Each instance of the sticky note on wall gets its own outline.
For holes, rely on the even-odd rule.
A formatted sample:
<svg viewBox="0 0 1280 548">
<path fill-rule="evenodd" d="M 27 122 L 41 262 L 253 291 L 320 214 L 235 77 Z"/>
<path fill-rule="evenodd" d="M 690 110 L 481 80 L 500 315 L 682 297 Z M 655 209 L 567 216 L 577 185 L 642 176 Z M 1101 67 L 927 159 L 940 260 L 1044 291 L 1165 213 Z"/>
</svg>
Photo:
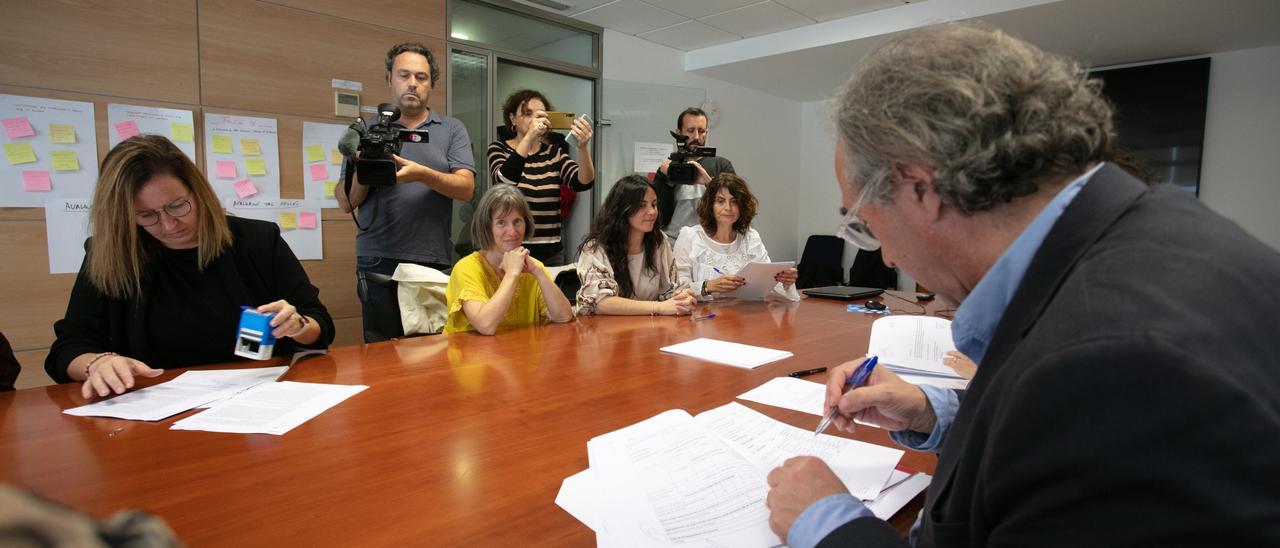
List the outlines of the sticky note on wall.
<svg viewBox="0 0 1280 548">
<path fill-rule="evenodd" d="M 247 158 L 245 161 L 247 174 L 253 176 L 262 176 L 267 174 L 265 160 L 262 158 Z"/>
<path fill-rule="evenodd" d="M 0 120 L 0 124 L 2 124 L 6 135 L 9 139 L 13 139 L 32 136 L 34 135 L 34 131 L 27 117 L 23 116 Z"/>
<path fill-rule="evenodd" d="M 305 147 L 307 162 L 316 162 L 324 160 L 324 150 L 322 145 L 309 145 Z"/>
<path fill-rule="evenodd" d="M 8 143 L 4 144 L 5 153 L 7 160 L 10 164 L 15 165 L 30 163 L 35 163 L 37 160 L 35 153 L 30 143 L 26 142 L 19 142 L 17 143 Z"/>
<path fill-rule="evenodd" d="M 233 188 L 239 198 L 245 198 L 259 193 L 251 179 L 245 179 L 238 182 L 234 183 Z"/>
<path fill-rule="evenodd" d="M 297 216 L 295 212 L 279 212 L 279 223 L 282 228 L 287 229 L 297 229 Z"/>
<path fill-rule="evenodd" d="M 75 151 L 54 151 L 50 154 L 54 171 L 77 171 L 80 169 Z"/>
<path fill-rule="evenodd" d="M 122 141 L 141 134 L 139 128 L 135 120 L 128 120 L 114 124 L 114 126 L 118 136 Z"/>
<path fill-rule="evenodd" d="M 214 153 L 227 154 L 231 154 L 233 153 L 231 136 L 215 134 L 212 137 L 212 148 Z"/>
<path fill-rule="evenodd" d="M 194 129 L 192 124 L 177 122 L 171 122 L 171 139 L 176 142 L 190 142 L 194 140 Z"/>
<path fill-rule="evenodd" d="M 324 198 L 336 198 L 335 193 L 337 182 L 335 181 L 324 181 Z"/>
<path fill-rule="evenodd" d="M 29 192 L 47 192 L 52 190 L 50 174 L 46 171 L 23 171 L 22 174 L 24 191 Z"/>
<path fill-rule="evenodd" d="M 298 218 L 298 226 L 303 229 L 316 229 L 316 214 L 309 212 L 300 212 Z"/>
<path fill-rule="evenodd" d="M 310 164 L 310 171 L 312 180 L 325 180 L 329 178 L 326 165 L 321 163 L 322 164 Z"/>
<path fill-rule="evenodd" d="M 216 176 L 219 178 L 235 178 L 237 175 L 237 167 L 235 161 L 220 160 L 216 162 Z"/>
<path fill-rule="evenodd" d="M 261 155 L 261 147 L 258 139 L 254 139 L 242 138 L 240 141 L 242 154 L 250 156 L 256 156 Z"/>
<path fill-rule="evenodd" d="M 49 124 L 49 134 L 50 142 L 57 144 L 76 144 L 76 131 L 74 125 L 64 124 Z"/>
</svg>

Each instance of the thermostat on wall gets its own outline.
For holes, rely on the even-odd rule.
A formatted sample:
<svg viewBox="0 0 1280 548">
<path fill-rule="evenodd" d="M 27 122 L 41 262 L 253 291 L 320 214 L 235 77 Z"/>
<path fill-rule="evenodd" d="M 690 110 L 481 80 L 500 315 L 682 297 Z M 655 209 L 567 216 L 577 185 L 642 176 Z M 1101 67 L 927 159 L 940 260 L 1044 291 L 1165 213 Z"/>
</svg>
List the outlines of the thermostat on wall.
<svg viewBox="0 0 1280 548">
<path fill-rule="evenodd" d="M 346 118 L 360 117 L 360 95 L 357 93 L 353 93 L 341 91 L 335 91 L 335 116 Z"/>
</svg>

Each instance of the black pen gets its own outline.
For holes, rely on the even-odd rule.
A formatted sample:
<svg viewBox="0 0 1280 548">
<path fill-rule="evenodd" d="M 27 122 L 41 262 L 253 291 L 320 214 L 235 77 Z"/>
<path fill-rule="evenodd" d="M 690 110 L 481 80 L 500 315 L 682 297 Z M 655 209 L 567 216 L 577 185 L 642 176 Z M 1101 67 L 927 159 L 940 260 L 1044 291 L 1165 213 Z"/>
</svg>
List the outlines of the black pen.
<svg viewBox="0 0 1280 548">
<path fill-rule="evenodd" d="M 818 368 L 792 372 L 787 375 L 790 377 L 796 378 L 800 377 L 819 373 L 827 371 L 827 367 L 822 367 Z"/>
</svg>

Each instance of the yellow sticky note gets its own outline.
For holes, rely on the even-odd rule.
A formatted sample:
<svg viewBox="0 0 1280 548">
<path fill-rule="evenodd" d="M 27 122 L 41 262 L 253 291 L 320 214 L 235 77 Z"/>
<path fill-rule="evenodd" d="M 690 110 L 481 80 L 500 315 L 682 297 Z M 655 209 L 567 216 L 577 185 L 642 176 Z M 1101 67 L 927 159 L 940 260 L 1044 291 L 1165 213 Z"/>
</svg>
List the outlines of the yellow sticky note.
<svg viewBox="0 0 1280 548">
<path fill-rule="evenodd" d="M 249 139 L 245 138 L 240 140 L 241 148 L 243 154 L 246 155 L 256 156 L 261 155 L 261 150 L 259 142 L 257 139 Z"/>
<path fill-rule="evenodd" d="M 341 165 L 343 161 L 343 155 L 336 149 L 330 149 L 331 164 L 336 165 Z"/>
<path fill-rule="evenodd" d="M 177 122 L 171 122 L 171 139 L 176 142 L 190 142 L 194 140 L 194 129 L 192 124 Z M 217 137 L 215 136 L 215 146 Z"/>
<path fill-rule="evenodd" d="M 49 130 L 50 142 L 60 144 L 72 144 L 76 143 L 76 133 L 74 125 L 64 124 L 49 124 Z"/>
<path fill-rule="evenodd" d="M 231 154 L 233 153 L 231 136 L 215 134 L 212 137 L 213 144 L 212 148 L 214 153 L 227 154 Z"/>
<path fill-rule="evenodd" d="M 266 175 L 267 172 L 264 158 L 245 158 L 246 171 L 249 176 L 259 176 Z"/>
<path fill-rule="evenodd" d="M 335 198 L 335 190 L 337 183 L 336 181 L 324 181 L 324 198 Z"/>
<path fill-rule="evenodd" d="M 16 165 L 37 162 L 37 158 L 33 149 L 29 142 L 19 142 L 17 143 L 8 143 L 4 144 L 4 148 L 7 159 L 10 164 Z"/>
<path fill-rule="evenodd" d="M 279 215 L 279 225 L 285 229 L 297 229 L 297 214 L 294 212 L 281 212 Z"/>
<path fill-rule="evenodd" d="M 51 154 L 52 164 L 55 171 L 77 171 L 80 169 L 75 151 L 53 151 Z"/>
<path fill-rule="evenodd" d="M 324 160 L 324 149 L 322 145 L 307 145 L 305 148 L 307 162 L 316 162 Z"/>
</svg>

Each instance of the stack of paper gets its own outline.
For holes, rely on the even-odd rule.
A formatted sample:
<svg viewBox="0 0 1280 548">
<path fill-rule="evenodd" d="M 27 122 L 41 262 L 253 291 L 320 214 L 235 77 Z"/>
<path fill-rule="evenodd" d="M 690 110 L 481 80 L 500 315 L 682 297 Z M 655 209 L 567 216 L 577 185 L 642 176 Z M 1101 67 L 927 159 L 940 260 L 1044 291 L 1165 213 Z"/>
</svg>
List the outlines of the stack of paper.
<svg viewBox="0 0 1280 548">
<path fill-rule="evenodd" d="M 788 458 L 800 455 L 815 455 L 826 461 L 854 495 L 864 499 L 876 499 L 887 484 L 903 451 L 831 436 L 821 435 L 780 423 L 735 402 L 692 417 L 682 410 L 669 411 L 626 428 L 592 439 L 588 444 L 590 469 L 565 479 L 556 502 L 597 532 L 599 546 L 692 544 L 732 546 L 775 546 L 779 540 L 768 527 L 768 511 L 764 504 L 768 472 Z"/>
<path fill-rule="evenodd" d="M 700 338 L 682 343 L 661 348 L 662 352 L 670 353 L 724 364 L 742 368 L 751 369 L 792 356 L 793 354 L 789 352 L 706 338 Z"/>
<path fill-rule="evenodd" d="M 951 321 L 935 317 L 894 315 L 878 319 L 873 323 L 869 344 L 869 353 L 879 356 L 881 366 L 887 367 L 909 382 L 916 384 L 928 384 L 952 388 L 964 388 L 968 382 L 953 369 L 943 364 L 945 353 L 956 349 L 951 334 Z"/>
<path fill-rule="evenodd" d="M 286 370 L 284 366 L 252 369 L 186 371 L 171 381 L 124 394 L 91 404 L 65 410 L 64 415 L 108 417 L 134 420 L 157 421 L 233 394 L 265 382 L 271 382 Z"/>
<path fill-rule="evenodd" d="M 170 428 L 176 430 L 197 430 L 236 433 L 261 433 L 281 435 L 369 387 L 361 385 L 333 385 L 285 381 L 261 384 L 219 403 L 208 410 L 176 422 Z"/>
</svg>

